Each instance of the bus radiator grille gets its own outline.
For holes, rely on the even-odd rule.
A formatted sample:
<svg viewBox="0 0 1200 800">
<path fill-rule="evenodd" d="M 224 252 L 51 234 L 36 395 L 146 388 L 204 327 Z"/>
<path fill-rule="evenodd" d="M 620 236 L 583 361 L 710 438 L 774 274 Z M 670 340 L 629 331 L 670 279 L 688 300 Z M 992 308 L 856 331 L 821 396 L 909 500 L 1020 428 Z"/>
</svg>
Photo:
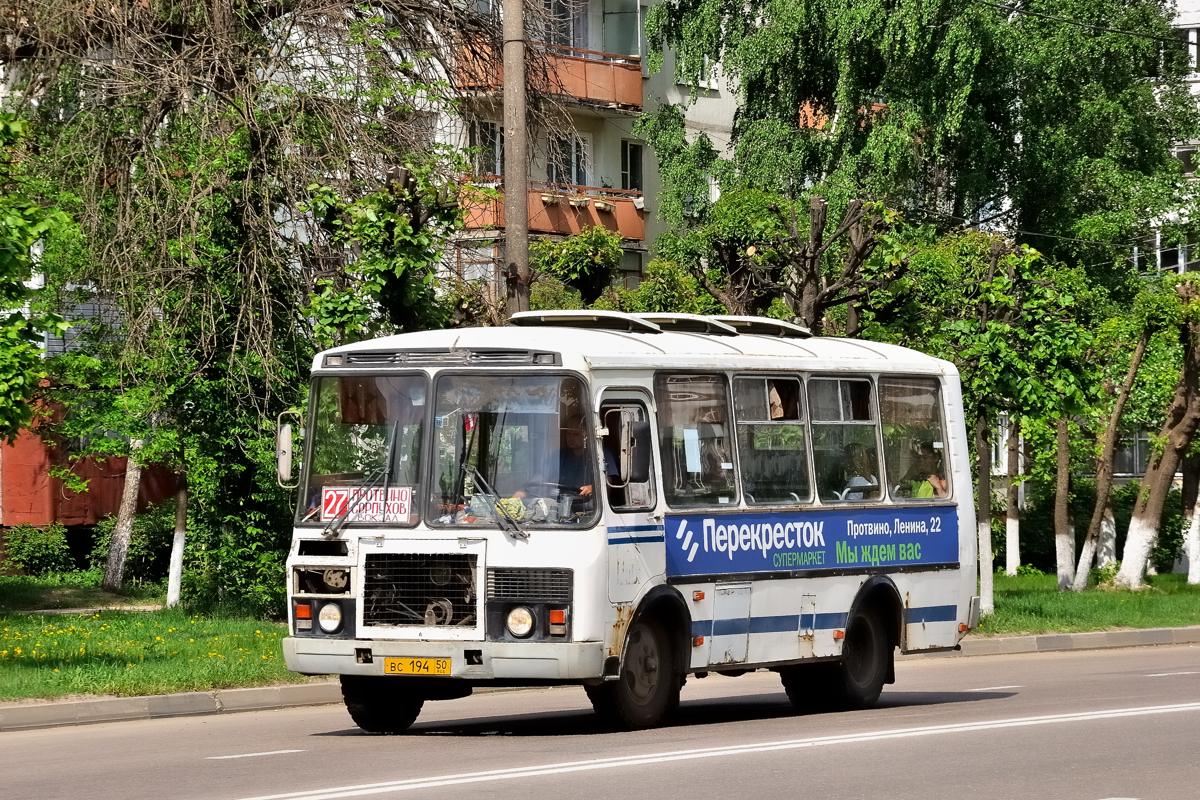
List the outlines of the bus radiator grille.
<svg viewBox="0 0 1200 800">
<path fill-rule="evenodd" d="M 477 556 L 473 554 L 367 554 L 365 561 L 363 590 L 364 602 L 364 626 L 476 626 L 476 572 Z"/>
<path fill-rule="evenodd" d="M 573 572 L 567 569 L 492 568 L 487 570 L 486 596 L 487 600 L 537 601 L 566 604 L 571 602 L 573 583 Z"/>
</svg>

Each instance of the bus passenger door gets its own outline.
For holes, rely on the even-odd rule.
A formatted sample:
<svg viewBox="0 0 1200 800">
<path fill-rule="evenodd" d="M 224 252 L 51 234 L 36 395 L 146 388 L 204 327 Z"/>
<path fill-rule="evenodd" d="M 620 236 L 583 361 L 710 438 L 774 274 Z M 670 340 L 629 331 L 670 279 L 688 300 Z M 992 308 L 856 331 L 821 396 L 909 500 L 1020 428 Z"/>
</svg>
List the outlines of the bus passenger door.
<svg viewBox="0 0 1200 800">
<path fill-rule="evenodd" d="M 651 453 L 629 453 L 631 441 L 622 441 L 622 433 L 636 429 L 636 447 L 652 448 L 653 435 L 651 426 L 649 397 L 638 389 L 605 391 L 600 407 L 603 489 L 605 497 L 604 522 L 607 528 L 608 546 L 609 598 L 612 603 L 631 603 L 637 599 L 641 587 L 653 576 L 662 574 L 665 568 L 663 546 L 663 527 L 661 517 L 653 520 L 656 503 L 653 458 Z M 650 464 L 648 473 L 622 476 L 619 471 L 624 446 L 627 465 L 639 459 Z"/>
</svg>

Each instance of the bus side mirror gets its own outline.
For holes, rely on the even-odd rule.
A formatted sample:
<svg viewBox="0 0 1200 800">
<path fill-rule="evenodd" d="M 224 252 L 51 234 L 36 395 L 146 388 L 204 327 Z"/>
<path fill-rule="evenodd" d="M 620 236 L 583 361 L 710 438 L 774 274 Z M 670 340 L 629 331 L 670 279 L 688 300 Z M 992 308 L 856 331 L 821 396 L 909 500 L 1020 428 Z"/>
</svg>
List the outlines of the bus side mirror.
<svg viewBox="0 0 1200 800">
<path fill-rule="evenodd" d="M 621 413 L 620 428 L 620 481 L 623 486 L 629 483 L 643 483 L 649 480 L 651 455 L 650 426 L 649 422 L 637 419 L 637 411 L 633 409 L 623 409 Z"/>
<path fill-rule="evenodd" d="M 284 421 L 285 416 L 296 416 L 294 412 L 282 412 L 277 419 L 277 435 L 276 446 L 277 468 L 277 481 L 282 488 L 289 489 L 297 488 L 298 482 L 294 474 L 294 433 L 292 423 Z"/>
</svg>

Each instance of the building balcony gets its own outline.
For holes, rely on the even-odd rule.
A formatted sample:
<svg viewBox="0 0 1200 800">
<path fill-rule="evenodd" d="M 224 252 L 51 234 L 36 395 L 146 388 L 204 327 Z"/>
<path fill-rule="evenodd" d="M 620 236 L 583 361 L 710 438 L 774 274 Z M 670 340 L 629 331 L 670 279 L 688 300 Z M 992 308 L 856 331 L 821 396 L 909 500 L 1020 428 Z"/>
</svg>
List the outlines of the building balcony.
<svg viewBox="0 0 1200 800">
<path fill-rule="evenodd" d="M 634 56 L 556 45 L 535 45 L 545 53 L 547 87 L 539 87 L 540 76 L 531 76 L 533 90 L 573 99 L 589 105 L 632 112 L 640 111 L 643 106 L 643 81 L 640 59 Z M 483 92 L 499 92 L 503 85 L 503 70 L 498 59 L 488 50 L 460 48 L 456 84 L 461 90 Z"/>
<path fill-rule="evenodd" d="M 645 239 L 645 217 L 642 192 L 590 186 L 534 184 L 528 193 L 527 202 L 530 234 L 573 235 L 593 226 L 601 226 L 617 233 L 625 240 L 641 241 Z M 505 225 L 503 196 L 488 196 L 486 189 L 467 187 L 464 197 L 465 227 L 470 230 L 503 229 Z"/>
</svg>

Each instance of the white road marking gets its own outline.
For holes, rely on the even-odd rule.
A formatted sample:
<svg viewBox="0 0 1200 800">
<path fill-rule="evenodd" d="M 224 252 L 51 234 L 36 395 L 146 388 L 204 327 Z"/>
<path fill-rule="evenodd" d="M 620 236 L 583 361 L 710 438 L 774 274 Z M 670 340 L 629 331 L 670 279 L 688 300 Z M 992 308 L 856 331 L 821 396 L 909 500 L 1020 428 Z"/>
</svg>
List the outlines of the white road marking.
<svg viewBox="0 0 1200 800">
<path fill-rule="evenodd" d="M 1003 729 L 1186 712 L 1200 712 L 1200 702 L 1173 705 L 1134 707 L 1097 711 L 894 729 L 859 733 L 719 747 L 660 752 L 628 756 L 601 758 L 468 773 L 460 773 L 366 784 L 351 785 L 247 798 L 241 800 L 325 800 L 421 790 L 450 786 L 539 777 L 616 768 L 655 765 L 666 762 L 683 761 L 802 749 L 817 747 Z"/>
<path fill-rule="evenodd" d="M 1015 689 L 1023 688 L 1019 685 L 1005 685 L 1003 686 L 997 686 L 977 688 L 968 690 L 970 692 L 984 692 Z"/>
<path fill-rule="evenodd" d="M 1160 677 L 1179 676 L 1200 674 L 1200 671 L 1180 671 L 1176 672 L 1170 672 L 1149 674 L 1145 677 Z M 1119 798 L 1114 800 L 1120 800 Z"/>
<path fill-rule="evenodd" d="M 235 759 L 264 756 L 305 752 L 303 749 L 286 749 L 282 750 L 227 755 L 206 757 L 206 760 L 222 760 Z"/>
</svg>

